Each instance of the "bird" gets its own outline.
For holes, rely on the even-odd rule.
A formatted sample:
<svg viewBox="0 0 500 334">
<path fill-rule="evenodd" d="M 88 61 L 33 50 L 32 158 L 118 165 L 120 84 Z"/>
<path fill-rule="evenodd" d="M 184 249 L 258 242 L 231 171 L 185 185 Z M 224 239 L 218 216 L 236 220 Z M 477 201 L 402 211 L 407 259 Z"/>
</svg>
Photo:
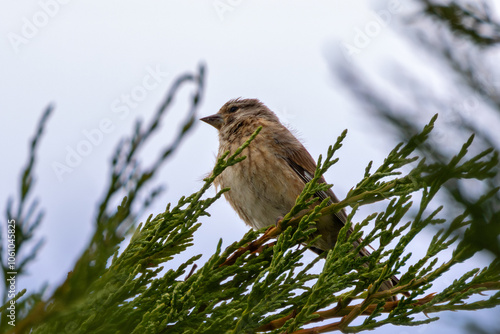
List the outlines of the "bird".
<svg viewBox="0 0 500 334">
<path fill-rule="evenodd" d="M 267 106 L 258 99 L 248 99 L 238 98 L 227 101 L 217 113 L 200 119 L 217 129 L 219 141 L 218 159 L 227 151 L 234 153 L 255 131 L 258 127 L 262 127 L 260 132 L 245 150 L 246 159 L 224 170 L 214 181 L 216 187 L 231 188 L 223 195 L 244 222 L 255 230 L 276 225 L 277 219 L 286 215 L 295 204 L 297 198 L 301 193 L 306 183 L 312 180 L 316 169 L 316 162 L 304 146 Z M 348 218 L 344 209 L 334 214 L 323 216 L 316 223 L 317 232 L 322 236 L 309 248 L 319 254 L 326 252 L 334 247 L 339 233 Z M 321 200 L 328 198 L 330 203 L 340 202 L 330 188 L 314 194 Z M 390 280 L 383 282 L 380 290 L 388 290 L 399 282 L 394 275 Z M 360 256 L 367 256 L 371 253 L 363 247 L 360 252 Z M 325 177 L 321 177 L 319 183 L 326 183 Z M 352 245 L 358 247 L 360 239 Z M 394 297 L 388 300 L 398 300 Z"/>
</svg>

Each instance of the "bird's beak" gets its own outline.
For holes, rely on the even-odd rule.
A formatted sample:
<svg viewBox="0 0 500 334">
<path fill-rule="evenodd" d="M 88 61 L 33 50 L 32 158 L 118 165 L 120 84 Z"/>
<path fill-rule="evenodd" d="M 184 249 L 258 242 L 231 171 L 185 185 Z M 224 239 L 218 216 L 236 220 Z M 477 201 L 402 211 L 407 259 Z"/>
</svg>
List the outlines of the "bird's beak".
<svg viewBox="0 0 500 334">
<path fill-rule="evenodd" d="M 214 114 L 214 115 L 209 116 L 199 119 L 211 125 L 217 129 L 218 129 L 219 131 L 223 124 L 223 120 L 222 116 L 218 114 Z"/>
</svg>

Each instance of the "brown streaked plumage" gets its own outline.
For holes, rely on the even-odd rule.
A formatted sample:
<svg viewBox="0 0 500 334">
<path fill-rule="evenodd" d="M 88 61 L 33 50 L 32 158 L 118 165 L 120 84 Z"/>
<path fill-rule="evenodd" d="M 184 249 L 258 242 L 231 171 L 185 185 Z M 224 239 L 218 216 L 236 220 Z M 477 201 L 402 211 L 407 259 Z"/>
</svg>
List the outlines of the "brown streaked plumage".
<svg viewBox="0 0 500 334">
<path fill-rule="evenodd" d="M 219 146 L 218 157 L 227 151 L 233 152 L 244 143 L 258 127 L 262 125 L 262 130 L 245 151 L 246 159 L 239 163 L 226 169 L 214 182 L 216 186 L 232 188 L 229 192 L 224 193 L 225 197 L 246 224 L 256 229 L 274 225 L 278 217 L 286 215 L 294 205 L 297 197 L 302 191 L 306 183 L 312 179 L 316 168 L 316 163 L 304 146 L 279 120 L 273 112 L 257 99 L 236 99 L 226 102 L 216 114 L 200 119 L 218 129 L 219 135 Z M 321 217 L 317 224 L 317 230 L 321 237 L 314 245 L 316 252 L 328 251 L 334 246 L 339 232 L 347 218 L 346 214 L 344 210 L 337 214 Z M 321 199 L 329 198 L 333 202 L 339 202 L 332 189 L 315 194 Z M 390 288 L 397 283 L 397 278 L 393 277 L 392 282 L 388 281 L 382 286 L 383 290 Z M 367 250 L 363 249 L 360 255 L 365 256 L 370 254 Z M 319 182 L 326 182 L 323 177 Z"/>
</svg>

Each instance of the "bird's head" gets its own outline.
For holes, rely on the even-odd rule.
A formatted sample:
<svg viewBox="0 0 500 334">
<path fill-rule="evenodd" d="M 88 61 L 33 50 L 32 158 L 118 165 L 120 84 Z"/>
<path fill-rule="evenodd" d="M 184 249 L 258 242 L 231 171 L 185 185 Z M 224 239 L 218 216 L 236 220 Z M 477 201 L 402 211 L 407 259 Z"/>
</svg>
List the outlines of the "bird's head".
<svg viewBox="0 0 500 334">
<path fill-rule="evenodd" d="M 264 120 L 274 122 L 279 122 L 277 116 L 267 107 L 257 99 L 243 99 L 239 98 L 228 101 L 224 104 L 216 114 L 202 118 L 201 120 L 213 126 L 220 131 L 231 128 L 234 126 L 240 126 L 244 123 L 261 120 Z"/>
</svg>

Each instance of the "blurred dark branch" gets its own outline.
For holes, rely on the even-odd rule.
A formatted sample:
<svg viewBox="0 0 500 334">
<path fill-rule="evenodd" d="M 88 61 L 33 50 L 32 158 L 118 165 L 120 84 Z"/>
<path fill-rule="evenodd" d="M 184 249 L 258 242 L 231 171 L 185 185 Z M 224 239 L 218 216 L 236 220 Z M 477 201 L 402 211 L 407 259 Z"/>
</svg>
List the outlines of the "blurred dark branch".
<svg viewBox="0 0 500 334">
<path fill-rule="evenodd" d="M 453 44 L 458 41 L 451 39 L 451 40 L 438 31 L 426 32 L 418 29 L 415 31 L 410 31 L 415 39 L 423 46 L 428 54 L 433 54 L 439 60 L 441 64 L 447 67 L 455 73 L 455 78 L 459 80 L 464 86 L 469 88 L 471 92 L 478 95 L 495 111 L 500 112 L 500 84 L 499 73 L 496 69 L 481 52 L 477 52 L 470 48 L 460 48 Z M 498 37 L 500 39 L 500 32 Z"/>
<path fill-rule="evenodd" d="M 492 147 L 498 151 L 500 147 L 498 131 L 485 129 L 474 119 L 485 113 L 499 121 L 500 115 L 500 75 L 487 56 L 486 51 L 495 52 L 495 47 L 500 41 L 500 24 L 490 14 L 490 7 L 486 1 L 463 4 L 453 0 L 443 6 L 442 2 L 424 0 L 415 2 L 422 5 L 420 15 L 411 14 L 411 17 L 403 17 L 399 22 L 398 31 L 404 32 L 404 36 L 415 43 L 419 51 L 424 50 L 423 54 L 432 55 L 440 66 L 440 77 L 445 73 L 449 75 L 450 93 L 458 91 L 455 101 L 451 101 L 436 94 L 425 80 L 416 79 L 405 67 L 394 69 L 393 84 L 397 90 L 405 95 L 405 100 L 397 100 L 385 91 L 366 80 L 366 76 L 357 69 L 355 65 L 347 65 L 337 61 L 332 70 L 357 102 L 370 114 L 382 120 L 381 126 L 389 125 L 401 140 L 406 140 L 418 132 L 421 125 L 417 123 L 422 114 L 439 113 L 445 124 L 438 131 L 448 137 L 437 139 L 438 143 L 427 143 L 418 149 L 428 160 L 443 163 L 449 155 L 446 145 L 441 145 L 443 140 L 475 134 L 476 138 L 475 149 L 480 150 Z M 487 249 L 498 257 L 500 253 L 500 242 L 497 238 L 500 233 L 500 196 L 496 188 L 500 183 L 499 168 L 496 168 L 497 175 L 481 182 L 480 186 L 493 192 L 493 196 L 484 202 L 471 195 L 470 188 L 463 181 L 449 182 L 445 184 L 448 201 L 466 208 L 471 220 L 471 227 L 468 233 L 460 236 L 481 249 Z M 473 111 L 456 110 L 454 104 L 462 105 L 467 98 L 475 103 Z"/>
<path fill-rule="evenodd" d="M 204 87 L 204 75 L 205 69 L 204 65 L 200 65 L 197 75 L 187 74 L 182 75 L 176 79 L 170 88 L 163 103 L 159 107 L 149 126 L 143 129 L 141 120 L 136 121 L 134 134 L 128 141 L 122 140 L 116 150 L 112 160 L 112 167 L 111 182 L 105 196 L 100 205 L 97 217 L 98 224 L 102 219 L 109 220 L 106 210 L 112 197 L 122 188 L 130 182 L 136 182 L 137 188 L 141 188 L 144 182 L 149 179 L 152 175 L 166 159 L 178 146 L 192 126 L 196 111 L 197 111 Z M 176 93 L 185 85 L 193 82 L 196 86 L 196 90 L 192 97 L 192 100 L 185 120 L 178 135 L 170 146 L 164 150 L 148 172 L 141 173 L 137 170 L 137 166 L 135 162 L 137 152 L 144 144 L 151 135 L 157 131 L 162 119 L 172 104 Z M 129 191 L 129 197 L 134 195 L 135 191 Z"/>
<path fill-rule="evenodd" d="M 134 135 L 128 140 L 122 141 L 118 147 L 112 161 L 112 168 L 110 178 L 111 182 L 109 186 L 104 199 L 99 206 L 96 222 L 97 230 L 88 248 L 93 254 L 85 254 L 77 264 L 88 265 L 91 259 L 95 257 L 99 248 L 101 262 L 97 265 L 98 271 L 90 276 L 95 278 L 97 273 L 104 269 L 107 260 L 121 241 L 124 235 L 136 221 L 138 215 L 145 207 L 141 207 L 135 212 L 132 207 L 143 187 L 148 184 L 161 166 L 173 153 L 191 129 L 199 106 L 204 86 L 204 65 L 200 65 L 197 74 L 185 74 L 178 77 L 171 86 L 164 101 L 158 109 L 149 126 L 142 130 L 140 121 L 136 122 Z M 185 120 L 181 125 L 181 129 L 173 142 L 167 147 L 163 149 L 156 161 L 152 163 L 150 168 L 140 168 L 137 162 L 137 156 L 140 150 L 151 136 L 160 129 L 161 120 L 173 106 L 174 98 L 181 88 L 189 84 L 194 84 L 194 90 Z M 109 206 L 113 197 L 124 196 L 119 191 L 126 188 L 125 196 L 118 210 Z M 155 188 L 144 204 L 148 205 L 155 196 L 161 192 L 161 188 Z M 107 252 L 103 252 L 103 246 L 107 247 Z M 107 253 L 106 257 L 101 255 Z"/>
<path fill-rule="evenodd" d="M 459 34 L 463 37 L 470 39 L 473 43 L 481 47 L 486 47 L 493 46 L 500 42 L 500 26 L 498 22 L 494 21 L 490 15 L 491 9 L 487 2 L 471 3 L 466 7 L 459 2 L 453 1 L 445 5 L 440 4 L 443 2 L 423 0 L 424 8 L 424 12 L 430 17 L 445 24 L 450 30 Z"/>
<path fill-rule="evenodd" d="M 13 198 L 9 197 L 6 209 L 6 223 L 0 230 L 0 239 L 3 243 L 0 247 L 0 264 L 2 268 L 4 291 L 2 297 L 2 305 L 8 300 L 8 293 L 10 282 L 7 280 L 8 272 L 16 272 L 16 280 L 27 273 L 25 269 L 28 264 L 35 259 L 37 254 L 43 243 L 43 239 L 38 240 L 31 249 L 25 250 L 29 244 L 33 241 L 35 232 L 43 219 L 44 213 L 38 206 L 39 202 L 36 198 L 30 202 L 29 198 L 33 190 L 35 182 L 34 171 L 37 151 L 47 122 L 50 115 L 53 110 L 53 106 L 49 105 L 43 113 L 40 119 L 34 136 L 31 141 L 29 152 L 28 160 L 21 174 L 19 196 L 16 210 Z M 10 221 L 15 221 L 15 231 L 13 243 L 13 249 L 8 247 L 10 239 L 4 238 L 2 234 L 8 231 L 7 224 Z M 0 323 L 0 333 L 6 328 L 7 322 L 6 314 L 2 312 Z M 13 267 L 8 261 L 9 256 L 8 252 L 14 250 L 15 263 Z M 18 312 L 22 312 L 25 304 L 18 301 Z"/>
<path fill-rule="evenodd" d="M 111 168 L 110 183 L 106 189 L 104 197 L 98 206 L 98 210 L 96 218 L 96 230 L 87 247 L 64 282 L 59 286 L 48 300 L 38 302 L 23 323 L 23 328 L 16 328 L 16 332 L 21 332 L 32 325 L 63 313 L 69 305 L 73 305 L 86 296 L 86 292 L 90 289 L 92 285 L 103 273 L 110 257 L 117 252 L 119 246 L 136 222 L 139 215 L 153 200 L 162 191 L 162 187 L 156 187 L 147 194 L 142 195 L 146 198 L 142 203 L 137 203 L 146 186 L 150 183 L 162 165 L 177 149 L 188 133 L 192 130 L 197 111 L 199 107 L 204 88 L 205 66 L 201 64 L 196 74 L 183 74 L 175 80 L 168 92 L 165 100 L 160 106 L 149 126 L 143 129 L 140 120 L 136 122 L 133 135 L 128 139 L 123 139 L 118 145 L 111 161 Z M 173 108 L 173 102 L 174 98 L 181 88 L 190 84 L 194 85 L 194 89 L 186 116 L 176 137 L 171 144 L 161 150 L 158 158 L 148 167 L 141 168 L 137 158 L 140 151 L 155 132 L 159 131 L 161 122 L 167 111 Z M 113 201 L 119 198 L 123 198 L 118 208 L 113 208 Z"/>
</svg>

